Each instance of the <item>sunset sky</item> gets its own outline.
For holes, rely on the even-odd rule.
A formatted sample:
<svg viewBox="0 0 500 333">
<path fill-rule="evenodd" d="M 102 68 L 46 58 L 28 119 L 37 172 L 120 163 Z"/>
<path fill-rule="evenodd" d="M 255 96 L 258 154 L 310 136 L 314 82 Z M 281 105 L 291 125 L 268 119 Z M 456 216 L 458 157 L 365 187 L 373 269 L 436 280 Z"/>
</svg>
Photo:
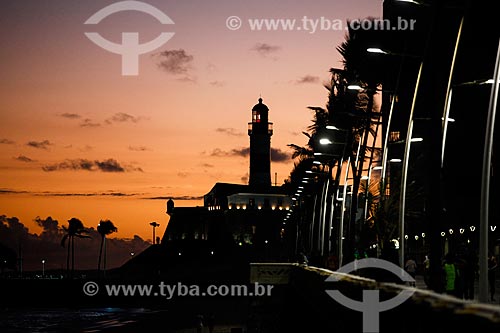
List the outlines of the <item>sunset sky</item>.
<svg viewBox="0 0 500 333">
<path fill-rule="evenodd" d="M 41 231 L 33 220 L 50 216 L 64 226 L 72 216 L 81 219 L 86 226 L 95 228 L 100 219 L 111 219 L 119 229 L 114 237 L 127 238 L 137 235 L 146 240 L 152 237 L 151 221 L 158 221 L 157 235 L 162 236 L 169 218 L 165 215 L 166 200 L 171 197 L 177 206 L 203 205 L 202 197 L 216 182 L 247 183 L 249 160 L 245 149 L 250 145 L 246 125 L 251 119 L 251 109 L 261 95 L 270 110 L 269 119 L 274 123 L 272 177 L 277 173 L 278 186 L 286 179 L 293 166 L 287 143 L 305 144 L 305 136 L 301 134 L 310 123 L 312 114 L 307 106 L 325 106 L 327 91 L 323 86 L 329 79 L 329 68 L 342 66 L 336 47 L 344 40 L 345 31 L 339 29 L 321 30 L 321 20 L 339 21 L 382 16 L 382 1 L 368 0 L 257 1 L 146 0 L 169 17 L 175 24 L 164 25 L 148 14 L 132 11 L 115 13 L 96 25 L 84 25 L 85 21 L 100 9 L 119 1 L 99 0 L 3 0 L 0 15 L 0 66 L 2 77 L 0 84 L 0 215 L 15 216 L 33 233 Z M 110 41 L 121 44 L 122 32 L 138 32 L 141 44 L 150 41 L 163 32 L 174 32 L 174 36 L 160 48 L 140 56 L 139 75 L 122 76 L 121 56 L 102 49 L 87 38 L 84 32 L 97 32 Z M 270 31 L 252 31 L 248 19 L 295 19 L 299 26 L 304 18 L 319 20 L 318 30 Z M 231 30 L 226 25 L 229 16 L 238 16 L 242 21 L 241 29 Z"/>
</svg>

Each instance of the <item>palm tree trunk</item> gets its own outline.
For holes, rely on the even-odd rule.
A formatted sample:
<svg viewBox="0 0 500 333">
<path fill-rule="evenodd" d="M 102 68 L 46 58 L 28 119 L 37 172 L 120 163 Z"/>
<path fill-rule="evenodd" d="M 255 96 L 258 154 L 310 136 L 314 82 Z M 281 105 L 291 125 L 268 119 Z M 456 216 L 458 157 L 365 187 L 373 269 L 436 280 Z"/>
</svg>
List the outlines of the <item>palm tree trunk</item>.
<svg viewBox="0 0 500 333">
<path fill-rule="evenodd" d="M 104 236 L 102 236 L 101 241 L 99 254 L 98 263 L 98 273 L 100 272 L 101 264 L 102 254 L 103 250 Z"/>
<path fill-rule="evenodd" d="M 374 91 L 370 86 L 367 93 L 368 95 L 367 116 L 367 122 L 364 129 L 363 138 L 361 142 L 362 148 L 360 151 L 360 155 L 358 159 L 358 164 L 354 170 L 353 168 L 353 187 L 352 191 L 351 212 L 351 218 L 350 224 L 353 229 L 351 232 L 351 239 L 353 250 L 356 245 L 357 241 L 357 232 L 356 219 L 358 208 L 358 194 L 360 185 L 360 181 L 363 173 L 364 167 L 363 169 L 365 159 L 368 142 L 369 135 L 371 127 L 371 120 L 373 104 L 373 99 Z"/>
<path fill-rule="evenodd" d="M 74 274 L 74 265 L 75 267 L 74 258 L 74 237 L 71 237 L 71 257 L 72 255 L 71 263 L 72 267 L 71 268 L 71 275 L 73 278 Z"/>
<path fill-rule="evenodd" d="M 107 251 L 107 247 L 106 236 L 104 236 L 104 247 L 103 264 L 103 274 L 105 277 L 106 273 L 106 265 Z"/>
<path fill-rule="evenodd" d="M 67 265 L 66 274 L 68 278 L 70 275 L 70 251 L 71 237 L 68 237 L 67 258 Z"/>
</svg>

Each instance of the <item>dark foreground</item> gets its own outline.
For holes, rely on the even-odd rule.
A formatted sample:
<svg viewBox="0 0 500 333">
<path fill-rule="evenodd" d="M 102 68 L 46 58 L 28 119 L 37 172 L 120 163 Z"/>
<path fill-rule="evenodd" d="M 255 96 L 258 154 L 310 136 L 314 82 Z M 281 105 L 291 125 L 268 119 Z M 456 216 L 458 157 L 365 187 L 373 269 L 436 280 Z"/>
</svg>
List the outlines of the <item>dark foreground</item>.
<svg viewBox="0 0 500 333">
<path fill-rule="evenodd" d="M 325 279 L 333 272 L 291 264 L 287 282 L 274 285 L 270 293 L 246 295 L 207 296 L 201 293 L 210 285 L 222 286 L 243 285 L 254 291 L 247 271 L 237 279 L 223 279 L 229 275 L 224 274 L 211 281 L 208 273 L 202 277 L 192 274 L 191 278 L 159 280 L 124 279 L 30 280 L 0 280 L 0 333 L 33 332 L 170 332 L 174 333 L 196 332 L 201 320 L 204 332 L 209 332 L 209 318 L 213 318 L 213 332 L 273 333 L 278 332 L 363 332 L 363 316 L 361 312 L 350 309 L 334 301 L 325 291 L 335 289 L 352 299 L 363 301 L 363 290 L 380 290 L 380 300 L 390 299 L 409 286 L 379 283 L 373 280 L 350 276 L 332 284 L 325 284 Z M 500 306 L 459 300 L 448 296 L 438 295 L 427 290 L 415 289 L 412 297 L 399 306 L 380 313 L 380 332 L 405 332 L 418 333 L 441 332 L 469 332 L 500 333 Z M 148 295 L 111 295 L 106 288 L 112 286 L 154 286 Z M 186 288 L 170 295 L 164 294 L 158 287 L 162 282 L 172 287 L 182 285 Z M 193 286 L 200 287 L 196 291 Z"/>
</svg>

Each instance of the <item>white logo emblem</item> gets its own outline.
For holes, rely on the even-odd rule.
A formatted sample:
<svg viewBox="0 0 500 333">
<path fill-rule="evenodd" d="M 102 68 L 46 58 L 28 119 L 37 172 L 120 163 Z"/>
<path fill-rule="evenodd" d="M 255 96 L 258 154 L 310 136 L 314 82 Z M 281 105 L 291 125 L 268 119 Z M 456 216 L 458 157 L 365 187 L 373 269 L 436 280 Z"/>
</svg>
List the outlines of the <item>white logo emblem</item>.
<svg viewBox="0 0 500 333">
<path fill-rule="evenodd" d="M 401 304 L 413 295 L 414 290 L 408 289 L 403 291 L 391 299 L 380 302 L 379 295 L 379 290 L 363 290 L 363 301 L 358 301 L 347 297 L 337 290 L 326 290 L 327 294 L 339 303 L 353 310 L 363 312 L 363 332 L 379 332 L 379 313 L 396 307 Z M 388 261 L 375 258 L 364 258 L 350 263 L 343 266 L 336 271 L 342 273 L 349 273 L 355 270 L 365 268 L 379 268 L 391 272 L 400 277 L 403 282 L 415 282 L 415 280 L 405 271 L 398 266 Z M 324 281 L 329 282 L 339 281 L 338 276 L 331 275 Z"/>
<path fill-rule="evenodd" d="M 170 32 L 163 32 L 158 37 L 153 40 L 143 44 L 139 44 L 139 33 L 135 32 L 122 32 L 122 44 L 117 44 L 103 38 L 100 34 L 92 32 L 85 32 L 85 35 L 93 42 L 102 48 L 113 53 L 122 55 L 122 75 L 127 76 L 136 76 L 139 72 L 139 55 L 152 51 L 160 47 L 173 37 L 174 33 Z M 162 24 L 174 24 L 174 22 L 164 13 L 155 7 L 149 4 L 137 1 L 122 1 L 110 5 L 100 10 L 90 17 L 84 24 L 95 25 L 105 18 L 112 14 L 124 11 L 137 11 L 146 13 L 154 17 Z"/>
</svg>

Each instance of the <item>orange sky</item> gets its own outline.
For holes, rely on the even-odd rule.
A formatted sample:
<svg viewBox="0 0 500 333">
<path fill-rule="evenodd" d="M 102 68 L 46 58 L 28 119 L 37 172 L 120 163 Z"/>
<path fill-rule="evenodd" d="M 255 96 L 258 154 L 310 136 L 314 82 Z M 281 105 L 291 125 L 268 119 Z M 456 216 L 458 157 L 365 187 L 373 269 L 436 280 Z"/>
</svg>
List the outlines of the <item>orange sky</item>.
<svg viewBox="0 0 500 333">
<path fill-rule="evenodd" d="M 94 27 L 82 24 L 101 8 L 118 1 L 8 0 L 2 2 L 0 38 L 2 45 L 0 52 L 2 79 L 0 83 L 0 215 L 17 216 L 33 232 L 39 231 L 32 221 L 36 216 L 51 216 L 64 225 L 70 217 L 79 217 L 86 226 L 96 226 L 100 219 L 111 219 L 119 229 L 116 237 L 140 236 L 150 240 L 152 232 L 149 221 L 161 223 L 157 234 L 162 235 L 168 220 L 165 211 L 166 199 L 151 199 L 173 197 L 177 206 L 202 205 L 202 200 L 179 200 L 204 196 L 216 182 L 246 183 L 249 157 L 238 154 L 250 144 L 246 129 L 251 117 L 251 109 L 261 94 L 270 111 L 270 120 L 275 123 L 271 146 L 281 153 L 290 155 L 288 143 L 304 144 L 306 140 L 301 133 L 310 123 L 311 115 L 306 106 L 324 106 L 328 92 L 321 86 L 329 80 L 328 69 L 342 66 L 336 48 L 344 39 L 344 30 L 301 31 L 251 31 L 247 19 L 273 18 L 342 20 L 382 16 L 382 1 L 364 0 L 340 1 L 253 1 L 146 1 L 171 17 L 175 24 L 163 26 L 146 13 L 126 12 L 113 14 Z M 90 31 L 98 32 L 105 38 L 120 44 L 122 32 L 139 32 L 141 43 L 152 40 L 162 32 L 175 32 L 174 37 L 159 49 L 140 56 L 139 76 L 121 76 L 121 56 L 110 53 L 91 42 L 83 33 Z M 287 158 L 271 163 L 272 177 L 277 173 L 278 185 L 287 177 L 294 163 Z M 240 30 L 231 30 L 226 27 L 226 19 L 234 14 L 244 21 Z"/>
</svg>

